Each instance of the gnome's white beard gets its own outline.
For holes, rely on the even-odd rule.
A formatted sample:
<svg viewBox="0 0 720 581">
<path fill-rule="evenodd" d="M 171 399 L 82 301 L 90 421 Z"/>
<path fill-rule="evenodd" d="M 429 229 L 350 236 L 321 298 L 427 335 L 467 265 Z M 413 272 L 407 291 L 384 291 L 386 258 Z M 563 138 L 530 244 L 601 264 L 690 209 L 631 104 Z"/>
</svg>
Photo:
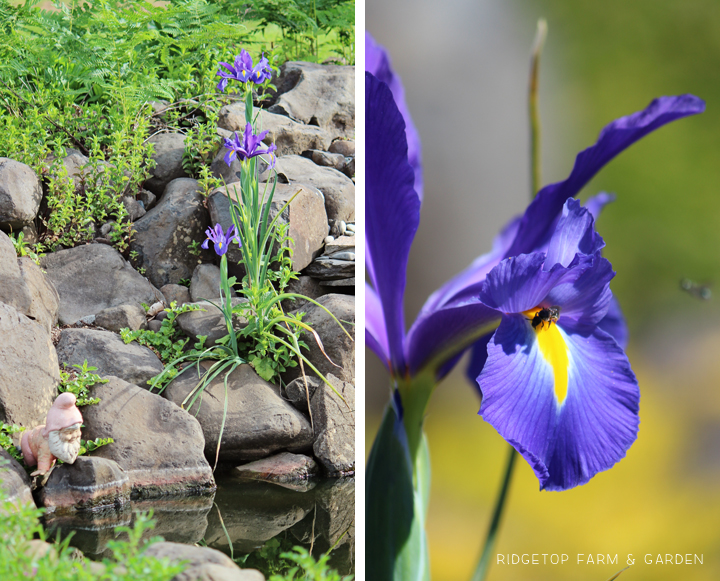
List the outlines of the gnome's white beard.
<svg viewBox="0 0 720 581">
<path fill-rule="evenodd" d="M 80 429 L 81 424 L 77 423 L 67 428 L 49 432 L 48 437 L 48 444 L 50 452 L 57 458 L 69 464 L 73 464 L 77 458 L 81 444 L 80 439 L 81 434 Z"/>
</svg>

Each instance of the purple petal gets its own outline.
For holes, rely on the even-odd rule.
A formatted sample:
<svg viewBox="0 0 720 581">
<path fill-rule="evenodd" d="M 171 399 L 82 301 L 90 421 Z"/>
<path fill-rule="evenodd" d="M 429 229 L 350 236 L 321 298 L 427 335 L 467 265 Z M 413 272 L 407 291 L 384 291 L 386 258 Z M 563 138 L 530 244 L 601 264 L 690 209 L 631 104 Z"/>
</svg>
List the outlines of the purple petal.
<svg viewBox="0 0 720 581">
<path fill-rule="evenodd" d="M 705 107 L 704 101 L 692 95 L 657 98 L 644 110 L 617 120 L 605 127 L 600 134 L 597 143 L 578 154 L 571 175 L 564 181 L 546 186 L 541 190 L 525 212 L 516 238 L 506 255 L 512 256 L 533 251 L 540 247 L 552 222 L 556 219 L 567 198 L 576 196 L 580 191 L 604 165 L 625 149 L 649 133 L 670 122 L 687 116 L 701 113 Z"/>
<path fill-rule="evenodd" d="M 228 83 L 228 79 L 223 77 L 216 87 L 220 92 L 224 92 L 226 88 Z"/>
<path fill-rule="evenodd" d="M 365 308 L 366 345 L 373 350 L 383 363 L 388 367 L 390 363 L 390 359 L 387 336 L 382 306 L 379 298 L 372 287 L 366 283 Z"/>
<path fill-rule="evenodd" d="M 224 157 L 224 160 L 227 166 L 231 166 L 233 160 L 236 156 L 236 151 L 233 149 L 229 149 Z"/>
<path fill-rule="evenodd" d="M 379 81 L 371 73 L 366 73 L 366 231 L 367 262 L 372 282 L 382 304 L 393 371 L 404 374 L 405 362 L 403 345 L 404 331 L 403 299 L 409 250 L 419 223 L 420 200 L 413 188 L 414 175 L 408 162 L 404 122 L 387 85 Z"/>
<path fill-rule="evenodd" d="M 478 301 L 455 307 L 447 307 L 419 316 L 409 331 L 406 342 L 407 346 L 408 366 L 412 376 L 430 364 L 437 363 L 432 370 L 439 375 L 450 371 L 452 365 L 446 365 L 450 361 L 456 363 L 458 355 L 476 340 L 489 332 L 496 326 L 501 314 Z"/>
<path fill-rule="evenodd" d="M 404 90 L 400 78 L 394 73 L 387 53 L 382 46 L 376 43 L 372 36 L 366 31 L 366 46 L 365 50 L 366 62 L 366 71 L 371 73 L 377 78 L 389 86 L 399 110 L 405 122 L 405 128 L 408 150 L 408 160 L 415 174 L 414 187 L 421 201 L 423 194 L 423 181 L 421 155 L 421 145 L 419 136 L 410 116 L 404 95 Z"/>
<path fill-rule="evenodd" d="M 542 354 L 534 331 L 528 321 L 519 316 L 510 316 L 505 318 L 488 344 L 487 361 L 478 379 L 483 398 L 480 413 L 530 464 L 539 480 L 541 489 L 563 490 L 583 484 L 599 472 L 610 468 L 623 457 L 636 438 L 638 427 L 639 391 L 636 380 L 625 355 L 612 338 L 601 330 L 585 336 L 561 333 L 567 350 L 567 392 L 561 401 L 555 391 L 555 370 Z"/>
<path fill-rule="evenodd" d="M 605 192 L 601 192 L 587 199 L 584 205 L 591 214 L 596 222 L 605 206 L 615 201 L 615 194 Z"/>
<path fill-rule="evenodd" d="M 519 217 L 510 221 L 503 229 L 499 235 L 494 239 L 492 251 L 479 257 L 464 271 L 454 277 L 429 297 L 422 309 L 421 314 L 428 313 L 447 305 L 460 305 L 472 300 L 476 300 L 482 288 L 483 282 L 488 272 L 494 268 L 505 255 L 507 250 L 515 237 L 520 220 Z"/>
<path fill-rule="evenodd" d="M 503 260 L 487 275 L 480 296 L 480 300 L 489 307 L 505 313 L 520 313 L 537 307 L 554 287 L 564 279 L 574 282 L 582 271 L 578 268 L 568 269 L 556 264 L 549 272 L 543 269 L 545 258 L 544 253 L 527 254 Z"/>
<path fill-rule="evenodd" d="M 488 344 L 493 335 L 492 332 L 474 343 L 470 350 L 470 361 L 466 372 L 466 376 L 470 382 L 477 390 L 481 395 L 477 381 L 477 379 L 481 373 L 486 363 L 488 354 L 487 355 Z"/>
<path fill-rule="evenodd" d="M 209 245 L 209 239 L 207 239 L 201 244 L 201 248 L 206 249 L 208 249 Z"/>
<path fill-rule="evenodd" d="M 563 207 L 562 213 L 548 247 L 545 266 L 546 270 L 557 263 L 566 267 L 570 264 L 578 253 L 589 255 L 594 254 L 604 247 L 604 241 L 593 229 L 594 221 L 591 213 L 580 205 L 579 201 L 569 198 Z"/>
<path fill-rule="evenodd" d="M 627 346 L 629 334 L 623 314 L 617 299 L 613 296 L 610 301 L 607 312 L 604 318 L 598 323 L 598 327 L 610 335 L 618 344 L 624 350 Z"/>
</svg>

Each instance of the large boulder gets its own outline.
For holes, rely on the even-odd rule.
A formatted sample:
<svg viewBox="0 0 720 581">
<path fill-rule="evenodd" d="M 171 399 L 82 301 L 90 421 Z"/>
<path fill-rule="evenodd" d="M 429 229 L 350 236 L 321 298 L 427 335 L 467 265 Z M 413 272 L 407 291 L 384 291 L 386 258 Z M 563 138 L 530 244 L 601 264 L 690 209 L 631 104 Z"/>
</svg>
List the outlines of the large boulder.
<svg viewBox="0 0 720 581">
<path fill-rule="evenodd" d="M 294 452 L 308 450 L 313 440 L 312 429 L 308 420 L 296 409 L 281 397 L 279 388 L 261 379 L 248 364 L 241 365 L 226 378 L 224 373 L 217 376 L 190 407 L 189 402 L 184 406 L 199 421 L 205 436 L 205 455 L 214 462 L 224 413 L 226 393 L 224 382 L 227 378 L 227 412 L 220 450 L 220 459 L 226 461 L 237 461 L 252 460 L 265 457 L 276 451 L 287 450 Z M 199 382 L 196 368 L 192 367 L 177 378 L 163 391 L 163 396 L 178 405 L 182 403 Z M 209 367 L 208 362 L 201 367 Z"/>
<path fill-rule="evenodd" d="M 282 65 L 278 77 L 274 80 L 277 90 L 274 104 L 270 107 L 269 111 L 286 115 L 293 119 L 309 125 L 316 125 L 325 130 L 333 137 L 353 137 L 355 128 L 355 70 L 353 66 L 322 65 L 313 63 L 291 61 Z"/>
<path fill-rule="evenodd" d="M 165 398 L 115 377 L 110 377 L 108 383 L 95 385 L 91 390 L 91 396 L 100 398 L 100 403 L 83 408 L 84 424 L 83 434 L 86 439 L 113 437 L 114 443 L 97 450 L 94 455 L 116 461 L 129 476 L 133 499 L 184 493 L 192 494 L 213 490 L 215 485 L 211 469 L 203 454 L 205 444 L 201 427 L 195 418 Z"/>
<path fill-rule="evenodd" d="M 317 302 L 330 311 L 340 322 L 341 326 L 330 317 L 324 309 L 314 304 L 306 304 L 301 310 L 306 313 L 302 320 L 318 333 L 322 341 L 326 357 L 318 345 L 313 336 L 306 332 L 303 338 L 309 349 L 304 354 L 323 375 L 333 374 L 343 381 L 354 383 L 355 367 L 355 342 L 351 339 L 354 335 L 355 305 L 354 296 L 338 294 L 327 294 L 317 299 Z M 284 382 L 288 383 L 302 374 L 298 366 L 287 370 L 283 375 Z M 313 373 L 305 366 L 306 373 Z M 347 330 L 351 337 L 347 335 L 343 329 Z"/>
<path fill-rule="evenodd" d="M 5 157 L 0 157 L 0 227 L 5 229 L 9 228 L 18 229 L 33 221 L 38 212 L 42 198 L 42 190 L 41 183 L 36 173 L 27 165 Z"/>
<path fill-rule="evenodd" d="M 58 323 L 59 311 L 59 295 L 54 286 L 38 266 L 28 256 L 20 257 L 17 261 L 23 281 L 28 289 L 31 297 L 31 305 L 24 314 L 39 323 L 49 332 Z"/>
<path fill-rule="evenodd" d="M 316 437 L 313 447 L 314 454 L 330 476 L 338 476 L 355 475 L 355 389 L 352 384 L 338 380 L 334 375 L 328 374 L 327 378 L 335 389 L 335 391 L 323 383 L 316 389 L 311 400 L 312 415 Z"/>
<path fill-rule="evenodd" d="M 118 508 L 130 502 L 131 489 L 128 477 L 115 461 L 95 456 L 79 456 L 73 464 L 61 464 L 54 467 L 46 484 L 39 491 L 40 504 L 47 508 L 49 512 L 70 512 L 78 510 L 99 510 L 105 508 Z"/>
<path fill-rule="evenodd" d="M 162 541 L 152 544 L 143 552 L 146 555 L 169 560 L 172 564 L 184 562 L 186 569 L 174 577 L 172 581 L 265 581 L 264 575 L 255 569 L 240 569 L 236 563 L 226 555 L 216 549 Z"/>
<path fill-rule="evenodd" d="M 153 304 L 157 299 L 159 292 L 125 260 L 117 250 L 104 244 L 89 244 L 48 254 L 41 259 L 41 266 L 59 294 L 59 321 L 61 325 L 72 324 L 84 317 L 97 314 L 107 308 L 125 304 L 138 305 L 142 303 Z"/>
<path fill-rule="evenodd" d="M 148 381 L 163 371 L 164 366 L 152 350 L 135 342 L 126 344 L 117 334 L 109 331 L 78 328 L 67 328 L 62 330 L 59 342 L 56 347 L 58 360 L 67 366 L 80 365 L 87 361 L 88 365 L 96 367 L 95 373 L 101 376 L 115 376 L 135 385 L 146 387 Z"/>
<path fill-rule="evenodd" d="M 11 306 L 0 302 L 0 393 L 0 422 L 19 425 L 28 428 L 44 423 L 46 415 L 57 393 L 56 388 L 60 380 L 58 361 L 49 333 L 40 325 L 21 314 Z"/>
<path fill-rule="evenodd" d="M 144 187 L 159 197 L 163 195 L 166 187 L 172 180 L 187 176 L 182 164 L 185 147 L 185 135 L 180 133 L 159 133 L 151 137 L 147 142 L 154 145 L 154 151 L 152 157 L 156 164 L 151 171 L 151 177 L 145 181 Z"/>
<path fill-rule="evenodd" d="M 8 235 L 0 230 L 0 302 L 10 305 L 20 312 L 25 314 L 29 312 L 33 299 L 31 292 L 24 280 L 13 244 Z"/>
<path fill-rule="evenodd" d="M 6 497 L 6 501 L 15 504 L 34 504 L 33 498 L 30 486 L 30 480 L 28 475 L 19 462 L 12 457 L 6 450 L 0 448 L 0 489 L 2 489 Z"/>
<path fill-rule="evenodd" d="M 202 250 L 198 256 L 190 252 L 192 242 L 201 243 L 206 237 L 205 232 L 209 226 L 208 216 L 198 182 L 189 178 L 178 178 L 169 183 L 161 200 L 157 205 L 134 224 L 136 233 L 130 249 L 138 253 L 139 262 L 145 269 L 146 275 L 153 284 L 159 288 L 170 283 L 178 284 L 182 279 L 189 279 L 197 265 L 202 262 L 213 262 L 213 253 L 209 250 Z"/>
<path fill-rule="evenodd" d="M 280 181 L 297 187 L 296 184 L 308 185 L 321 191 L 325 199 L 325 207 L 328 219 L 349 222 L 355 221 L 355 187 L 352 181 L 347 176 L 333 168 L 317 166 L 311 159 L 298 155 L 288 155 L 278 158 L 275 168 Z M 269 180 L 272 172 L 266 172 L 261 176 L 261 180 Z"/>
<path fill-rule="evenodd" d="M 289 225 L 288 235 L 293 239 L 293 269 L 299 271 L 308 266 L 322 250 L 323 242 L 328 233 L 327 217 L 322 194 L 314 188 L 299 185 L 277 184 L 269 216 L 270 222 L 289 200 L 297 194 L 278 220 Z M 215 190 L 208 198 L 208 207 L 212 223 L 221 225 L 226 232 L 232 222 L 228 197 L 228 189 L 232 200 L 237 200 L 234 188 L 238 188 L 237 195 L 239 199 L 239 184 L 235 183 Z M 228 260 L 230 264 L 237 263 L 241 257 L 240 247 L 232 243 L 228 252 Z M 243 276 L 244 272 L 234 272 L 235 276 Z"/>
<path fill-rule="evenodd" d="M 214 301 L 220 297 L 221 272 L 219 267 L 213 264 L 200 264 L 194 270 L 189 289 L 191 299 L 195 302 L 209 299 Z M 231 287 L 230 292 L 231 296 L 236 296 L 235 292 Z"/>
<path fill-rule="evenodd" d="M 177 322 L 182 331 L 189 337 L 195 341 L 201 336 L 206 336 L 205 347 L 213 346 L 218 340 L 228 335 L 226 322 L 223 314 L 218 307 L 207 301 L 201 301 L 197 303 L 188 303 L 189 305 L 202 307 L 201 309 L 187 312 L 177 316 Z M 236 314 L 233 317 L 233 325 L 236 330 L 247 325 L 247 320 Z M 247 300 L 243 298 L 235 297 L 230 300 L 233 307 Z"/>
<path fill-rule="evenodd" d="M 296 122 L 284 115 L 274 114 L 262 109 L 259 116 L 258 126 L 269 133 L 263 141 L 267 144 L 273 143 L 277 146 L 276 155 L 281 156 L 301 153 L 311 149 L 326 150 L 330 145 L 332 138 L 327 132 L 319 127 Z M 225 106 L 220 110 L 218 123 L 218 127 L 226 131 L 242 133 L 245 127 L 245 107 L 243 102 L 236 102 Z"/>
</svg>

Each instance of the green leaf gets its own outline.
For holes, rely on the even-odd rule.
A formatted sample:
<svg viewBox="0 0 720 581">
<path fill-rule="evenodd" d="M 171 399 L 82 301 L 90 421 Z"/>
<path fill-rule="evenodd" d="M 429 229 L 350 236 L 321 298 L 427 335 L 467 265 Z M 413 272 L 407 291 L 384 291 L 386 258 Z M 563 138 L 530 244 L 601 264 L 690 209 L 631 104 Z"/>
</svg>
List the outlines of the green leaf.
<svg viewBox="0 0 720 581">
<path fill-rule="evenodd" d="M 417 490 L 413 484 L 413 472 L 404 425 L 393 406 L 389 404 L 386 409 L 381 426 L 372 448 L 368 462 L 366 477 L 366 530 L 367 578 L 379 581 L 424 581 L 429 579 L 429 561 L 424 526 L 424 497 L 429 486 L 429 466 L 426 441 L 423 437 L 423 451 L 419 456 L 419 484 Z"/>
</svg>

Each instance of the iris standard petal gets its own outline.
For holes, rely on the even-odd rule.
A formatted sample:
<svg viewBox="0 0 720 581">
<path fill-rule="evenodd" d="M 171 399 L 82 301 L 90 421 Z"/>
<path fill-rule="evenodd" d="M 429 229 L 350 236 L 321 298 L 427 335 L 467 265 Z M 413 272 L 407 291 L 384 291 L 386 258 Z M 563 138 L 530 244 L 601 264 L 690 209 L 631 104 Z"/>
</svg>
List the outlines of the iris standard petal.
<svg viewBox="0 0 720 581">
<path fill-rule="evenodd" d="M 622 458 L 636 438 L 638 427 L 639 391 L 636 380 L 625 354 L 611 337 L 599 329 L 585 336 L 567 333 L 557 324 L 536 331 L 522 315 L 506 316 L 489 342 L 487 361 L 477 380 L 483 397 L 480 413 L 529 462 L 540 481 L 540 489 L 563 490 L 586 483 L 595 474 L 611 467 Z"/>
<path fill-rule="evenodd" d="M 373 38 L 370 34 L 366 31 L 365 69 L 390 88 L 394 99 L 405 122 L 405 128 L 408 150 L 408 160 L 413 170 L 415 178 L 413 186 L 421 201 L 423 196 L 423 181 L 421 155 L 421 145 L 419 136 L 410 116 L 405 99 L 403 86 L 400 79 L 393 71 L 388 54 Z"/>
<path fill-rule="evenodd" d="M 404 331 L 403 298 L 406 281 L 407 263 L 410 247 L 419 223 L 420 200 L 413 188 L 414 174 L 407 160 L 407 147 L 404 122 L 387 85 L 379 81 L 371 73 L 366 73 L 366 246 L 372 259 L 372 283 L 382 304 L 388 339 L 388 345 L 393 371 L 404 374 L 405 362 L 403 345 Z"/>
<path fill-rule="evenodd" d="M 365 288 L 366 292 L 365 297 L 365 316 L 366 338 L 366 345 L 371 348 L 385 365 L 389 366 L 390 358 L 387 335 L 382 307 L 380 300 L 372 287 L 366 283 Z"/>
<path fill-rule="evenodd" d="M 594 254 L 604 247 L 604 241 L 595 231 L 593 227 L 594 221 L 592 214 L 585 208 L 581 206 L 579 201 L 571 198 L 564 203 L 562 212 L 548 246 L 545 265 L 545 269 L 559 263 L 566 267 L 572 262 L 578 253 L 590 255 Z"/>
<path fill-rule="evenodd" d="M 606 192 L 599 192 L 599 193 L 589 198 L 584 205 L 592 215 L 595 221 L 597 221 L 604 207 L 610 203 L 614 202 L 616 198 L 615 194 Z"/>
<path fill-rule="evenodd" d="M 477 301 L 459 306 L 444 307 L 436 311 L 419 315 L 409 331 L 406 339 L 408 364 L 412 376 L 430 364 L 438 379 L 450 371 L 458 356 L 478 339 L 492 331 L 498 324 L 501 313 Z"/>
<path fill-rule="evenodd" d="M 625 149 L 649 133 L 668 123 L 684 117 L 701 113 L 705 107 L 704 101 L 692 95 L 687 94 L 673 97 L 663 97 L 653 100 L 646 109 L 615 121 L 606 126 L 601 132 L 596 144 L 579 153 L 570 176 L 564 181 L 546 186 L 541 190 L 525 212 L 516 238 L 505 256 L 512 256 L 533 251 L 541 246 L 550 226 L 556 219 L 567 198 L 576 196 L 580 191 L 603 166 Z"/>
</svg>

